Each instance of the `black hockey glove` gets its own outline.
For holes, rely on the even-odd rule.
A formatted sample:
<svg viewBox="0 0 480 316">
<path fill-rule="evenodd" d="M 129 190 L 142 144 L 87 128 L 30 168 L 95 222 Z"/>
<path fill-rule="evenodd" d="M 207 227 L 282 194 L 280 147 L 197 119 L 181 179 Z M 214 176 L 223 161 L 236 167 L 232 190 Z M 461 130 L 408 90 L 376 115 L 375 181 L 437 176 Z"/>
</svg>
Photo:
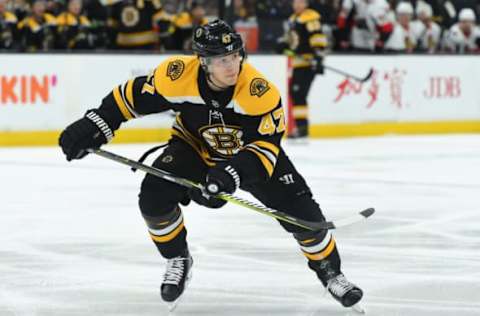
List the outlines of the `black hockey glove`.
<svg viewBox="0 0 480 316">
<path fill-rule="evenodd" d="M 81 159 L 89 153 L 85 149 L 92 148 L 98 148 L 112 139 L 114 135 L 113 131 L 100 115 L 95 110 L 91 110 L 86 113 L 84 117 L 67 126 L 60 136 L 59 140 L 59 144 L 66 157 L 67 161 L 70 161 L 74 159 Z"/>
<path fill-rule="evenodd" d="M 196 188 L 189 190 L 189 195 L 191 199 L 201 205 L 211 208 L 219 208 L 225 205 L 227 201 L 213 197 L 220 193 L 233 193 L 240 187 L 240 177 L 235 169 L 232 166 L 228 165 L 223 168 L 216 167 L 211 169 L 207 174 L 205 183 L 203 184 L 204 188 L 203 190 L 197 189 Z"/>
</svg>

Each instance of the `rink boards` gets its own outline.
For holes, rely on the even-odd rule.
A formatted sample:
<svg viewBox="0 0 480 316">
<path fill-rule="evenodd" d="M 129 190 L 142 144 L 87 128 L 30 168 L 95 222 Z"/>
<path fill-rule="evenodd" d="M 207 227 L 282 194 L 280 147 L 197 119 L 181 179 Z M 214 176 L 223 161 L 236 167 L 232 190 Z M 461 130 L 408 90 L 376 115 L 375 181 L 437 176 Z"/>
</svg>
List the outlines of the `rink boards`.
<svg viewBox="0 0 480 316">
<path fill-rule="evenodd" d="M 472 56 L 393 56 L 329 56 L 326 61 L 329 65 L 362 77 L 373 67 L 374 73 L 370 81 L 362 84 L 331 72 L 315 78 L 309 98 L 311 129 L 313 137 L 326 137 L 368 135 L 378 135 L 390 133 L 408 134 L 425 133 L 480 132 L 480 90 L 474 79 L 480 75 L 480 60 Z M 114 86 L 121 84 L 129 78 L 147 74 L 168 56 L 164 55 L 3 55 L 0 60 L 0 145 L 28 145 L 55 144 L 60 130 L 72 121 L 80 117 L 89 108 L 97 107 Z M 125 124 L 114 139 L 118 142 L 158 141 L 168 139 L 172 117 L 171 112 L 150 116 Z M 286 57 L 281 56 L 253 55 L 248 60 L 278 87 L 286 101 L 288 70 Z"/>
</svg>

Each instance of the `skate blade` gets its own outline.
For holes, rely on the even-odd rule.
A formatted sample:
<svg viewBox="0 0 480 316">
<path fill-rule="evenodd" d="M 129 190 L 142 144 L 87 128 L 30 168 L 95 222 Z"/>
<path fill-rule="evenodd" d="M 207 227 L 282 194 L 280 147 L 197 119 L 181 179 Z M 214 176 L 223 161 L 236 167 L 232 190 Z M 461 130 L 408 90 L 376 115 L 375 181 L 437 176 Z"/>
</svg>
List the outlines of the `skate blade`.
<svg viewBox="0 0 480 316">
<path fill-rule="evenodd" d="M 360 304 L 361 303 L 358 303 L 354 305 L 350 308 L 354 311 L 359 314 L 365 315 L 366 313 L 365 307 L 364 309 Z"/>
<path fill-rule="evenodd" d="M 169 313 L 169 314 L 174 312 L 174 311 L 178 305 L 180 298 L 175 301 L 171 303 L 168 303 L 167 306 Z"/>
</svg>

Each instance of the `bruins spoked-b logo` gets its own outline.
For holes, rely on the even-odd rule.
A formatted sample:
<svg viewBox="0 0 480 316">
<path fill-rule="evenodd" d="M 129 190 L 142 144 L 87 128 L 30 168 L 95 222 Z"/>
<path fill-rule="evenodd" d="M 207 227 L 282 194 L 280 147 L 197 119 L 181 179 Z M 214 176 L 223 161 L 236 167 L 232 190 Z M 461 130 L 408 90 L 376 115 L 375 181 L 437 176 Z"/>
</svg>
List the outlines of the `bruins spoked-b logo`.
<svg viewBox="0 0 480 316">
<path fill-rule="evenodd" d="M 227 44 L 231 43 L 232 39 L 231 40 L 231 35 L 229 34 L 223 34 L 222 37 L 222 42 L 223 44 Z"/>
<path fill-rule="evenodd" d="M 270 88 L 267 81 L 264 79 L 260 78 L 256 78 L 252 80 L 250 86 L 250 94 L 253 96 L 261 97 L 263 95 L 267 92 Z"/>
<path fill-rule="evenodd" d="M 220 156 L 228 158 L 237 153 L 243 145 L 242 137 L 243 133 L 238 127 L 234 126 L 226 126 L 222 124 L 216 124 L 214 125 L 210 125 L 205 127 L 200 130 L 200 133 L 204 139 L 209 145 L 211 149 L 215 151 Z"/>
<path fill-rule="evenodd" d="M 171 62 L 170 62 L 167 67 L 167 76 L 173 81 L 178 79 L 182 74 L 185 68 L 185 65 L 183 61 L 181 60 L 175 60 Z"/>
<path fill-rule="evenodd" d="M 140 20 L 140 13 L 136 7 L 132 6 L 126 6 L 121 12 L 121 20 L 124 25 L 128 27 L 132 27 L 136 25 Z"/>
</svg>

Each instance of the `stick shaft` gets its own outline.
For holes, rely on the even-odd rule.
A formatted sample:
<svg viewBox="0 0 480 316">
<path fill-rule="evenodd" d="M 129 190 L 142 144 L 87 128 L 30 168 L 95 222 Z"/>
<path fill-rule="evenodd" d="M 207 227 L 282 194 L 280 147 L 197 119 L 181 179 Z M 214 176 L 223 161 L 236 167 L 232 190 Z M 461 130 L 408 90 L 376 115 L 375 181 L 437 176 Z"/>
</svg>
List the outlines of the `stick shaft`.
<svg viewBox="0 0 480 316">
<path fill-rule="evenodd" d="M 360 82 L 364 82 L 368 80 L 369 80 L 373 73 L 373 69 L 370 69 L 368 73 L 365 77 L 361 78 L 357 76 L 339 69 L 331 66 L 325 65 L 324 64 L 324 68 L 331 71 L 353 79 Z"/>
<path fill-rule="evenodd" d="M 332 229 L 336 227 L 332 222 L 314 222 L 306 221 L 296 218 L 285 213 L 232 195 L 225 193 L 221 193 L 216 197 L 249 209 L 297 226 L 306 229 L 311 230 Z M 88 149 L 89 152 L 100 156 L 135 168 L 169 181 L 188 188 L 195 188 L 202 189 L 201 185 L 189 180 L 175 176 L 163 170 L 150 166 L 141 163 L 105 150 L 99 149 Z"/>
</svg>

